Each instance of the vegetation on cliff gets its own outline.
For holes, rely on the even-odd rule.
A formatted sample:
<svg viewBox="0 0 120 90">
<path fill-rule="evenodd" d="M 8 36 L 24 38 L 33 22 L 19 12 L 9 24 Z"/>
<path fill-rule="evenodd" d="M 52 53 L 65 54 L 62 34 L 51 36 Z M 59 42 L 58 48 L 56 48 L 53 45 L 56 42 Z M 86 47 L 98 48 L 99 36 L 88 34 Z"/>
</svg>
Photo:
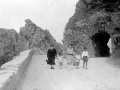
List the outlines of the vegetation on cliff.
<svg viewBox="0 0 120 90">
<path fill-rule="evenodd" d="M 103 43 L 103 42 L 98 44 L 98 42 L 94 42 L 93 37 L 96 33 L 105 32 L 103 33 L 107 33 L 111 36 L 104 42 L 109 42 L 108 41 L 110 37 L 113 38 L 116 34 L 114 33 L 115 29 L 114 31 L 115 28 L 120 28 L 120 16 L 119 18 L 120 12 L 120 1 L 118 0 L 79 0 L 77 4 L 76 3 L 76 7 L 74 15 L 71 17 L 66 25 L 64 35 L 63 42 L 66 47 L 70 45 L 71 44 L 73 44 L 74 49 L 78 48 L 77 49 L 79 53 L 80 52 L 81 53 L 84 46 L 87 46 L 90 54 L 90 56 L 97 56 L 95 55 L 101 56 L 100 51 L 100 49 L 104 51 L 102 51 L 103 53 L 106 49 L 107 51 L 106 53 L 110 51 L 109 50 L 106 44 L 107 43 Z M 108 54 L 103 54 L 103 56 L 110 55 Z M 111 48 L 119 47 L 115 45 L 113 45 L 115 46 Z M 106 48 L 105 50 L 103 49 L 105 46 Z M 120 35 L 117 35 L 118 37 Z M 115 36 L 115 40 L 116 40 L 116 38 Z M 95 37 L 96 38 L 97 34 Z"/>
<path fill-rule="evenodd" d="M 18 33 L 13 29 L 9 29 L 9 30 L 1 28 L 0 31 L 0 64 L 4 63 L 12 59 L 14 56 L 19 55 L 20 49 L 20 37 Z"/>
</svg>

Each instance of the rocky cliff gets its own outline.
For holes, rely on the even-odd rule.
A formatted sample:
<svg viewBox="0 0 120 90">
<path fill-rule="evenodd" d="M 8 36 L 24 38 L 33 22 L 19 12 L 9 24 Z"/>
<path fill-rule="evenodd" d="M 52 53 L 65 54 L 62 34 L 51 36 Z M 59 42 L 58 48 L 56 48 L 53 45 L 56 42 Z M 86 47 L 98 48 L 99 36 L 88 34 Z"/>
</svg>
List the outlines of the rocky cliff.
<svg viewBox="0 0 120 90">
<path fill-rule="evenodd" d="M 25 22 L 26 22 L 25 26 L 24 26 L 20 28 L 20 32 L 18 33 L 13 29 L 5 29 L 1 28 L 0 31 L 0 65 L 1 65 L 7 62 L 8 61 L 12 60 L 15 56 L 19 55 L 20 52 L 25 50 L 32 49 L 34 50 L 36 54 L 44 54 L 46 53 L 48 49 L 51 44 L 54 45 L 57 50 L 58 54 L 59 53 L 63 51 L 62 46 L 63 48 L 63 45 L 57 42 L 56 41 L 54 37 L 53 37 L 49 31 L 50 30 L 45 30 L 38 26 L 29 19 L 26 19 Z"/>
<path fill-rule="evenodd" d="M 120 7 L 120 1 L 118 0 L 109 0 L 111 1 L 103 0 L 79 0 L 77 4 L 76 3 L 76 7 L 74 15 L 71 17 L 66 25 L 65 29 L 64 34 L 63 42 L 66 47 L 67 47 L 71 44 L 72 44 L 76 52 L 82 52 L 84 46 L 88 47 L 88 51 L 89 51 L 91 57 L 98 56 L 108 56 L 109 54 L 109 49 L 107 45 L 106 45 L 110 37 L 111 39 L 112 37 L 112 48 L 114 52 L 115 50 L 114 48 L 119 46 L 118 44 L 119 40 L 118 42 L 117 40 L 117 45 L 115 45 L 116 37 L 114 41 L 113 38 L 115 36 L 120 36 L 115 34 L 115 28 L 120 28 Z M 117 33 L 119 33 L 119 30 L 117 30 Z"/>
<path fill-rule="evenodd" d="M 20 43 L 24 43 L 28 42 L 29 44 L 27 47 L 31 49 L 34 48 L 40 48 L 43 52 L 47 52 L 48 48 L 49 48 L 50 44 L 54 45 L 57 50 L 58 53 L 62 51 L 62 50 L 58 44 L 58 41 L 57 43 L 54 37 L 53 37 L 49 31 L 50 30 L 45 29 L 44 31 L 43 29 L 39 27 L 29 19 L 26 19 L 25 22 L 26 22 L 25 26 L 20 28 L 20 35 L 23 40 L 21 40 L 22 42 Z"/>
<path fill-rule="evenodd" d="M 21 27 L 20 30 L 19 35 L 20 33 L 21 39 L 21 43 L 23 46 L 23 47 L 27 46 L 26 47 L 25 49 L 23 48 L 21 48 L 21 51 L 26 49 L 40 48 L 42 51 L 46 52 L 46 50 L 48 47 L 45 32 L 42 28 L 39 27 L 35 24 L 29 19 L 26 19 L 25 22 L 26 22 L 25 26 Z M 27 43 L 29 44 L 26 44 Z"/>
</svg>

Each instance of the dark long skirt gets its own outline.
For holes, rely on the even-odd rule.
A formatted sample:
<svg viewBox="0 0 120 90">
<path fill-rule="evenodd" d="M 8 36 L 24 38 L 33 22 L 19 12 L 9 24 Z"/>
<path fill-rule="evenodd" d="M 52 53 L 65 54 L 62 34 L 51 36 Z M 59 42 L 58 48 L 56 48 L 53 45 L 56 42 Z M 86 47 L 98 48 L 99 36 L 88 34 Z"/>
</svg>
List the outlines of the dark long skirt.
<svg viewBox="0 0 120 90">
<path fill-rule="evenodd" d="M 55 57 L 48 57 L 48 59 L 47 64 L 51 65 L 55 65 Z"/>
</svg>

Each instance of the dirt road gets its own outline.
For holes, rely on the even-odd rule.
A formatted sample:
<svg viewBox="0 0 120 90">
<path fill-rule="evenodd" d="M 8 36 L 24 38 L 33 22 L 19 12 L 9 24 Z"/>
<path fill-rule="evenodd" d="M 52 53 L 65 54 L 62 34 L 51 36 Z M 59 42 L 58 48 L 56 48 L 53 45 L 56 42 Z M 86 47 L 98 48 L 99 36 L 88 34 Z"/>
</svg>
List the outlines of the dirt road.
<svg viewBox="0 0 120 90">
<path fill-rule="evenodd" d="M 58 63 L 56 59 L 56 63 L 55 68 L 54 70 L 51 70 L 49 65 L 47 65 L 45 61 L 46 59 L 46 55 L 34 55 L 30 64 L 26 71 L 18 88 L 18 90 L 120 90 L 120 69 L 113 66 L 107 63 L 108 59 L 109 58 L 91 58 L 88 63 L 88 70 L 82 68 L 82 60 L 80 63 L 80 67 L 81 68 L 77 69 L 74 67 L 73 66 L 72 70 L 68 70 L 66 65 L 64 65 L 64 67 L 63 69 L 59 69 Z M 63 63 L 66 64 L 65 62 Z"/>
</svg>

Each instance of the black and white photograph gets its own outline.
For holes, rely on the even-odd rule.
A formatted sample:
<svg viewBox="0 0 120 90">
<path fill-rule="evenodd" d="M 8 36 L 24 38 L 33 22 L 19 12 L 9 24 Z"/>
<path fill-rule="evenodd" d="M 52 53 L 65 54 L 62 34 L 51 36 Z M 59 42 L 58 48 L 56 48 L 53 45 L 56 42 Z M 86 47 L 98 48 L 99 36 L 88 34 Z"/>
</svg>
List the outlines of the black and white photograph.
<svg viewBox="0 0 120 90">
<path fill-rule="evenodd" d="M 120 0 L 0 0 L 0 90 L 120 90 L 120 28 Z"/>
</svg>

